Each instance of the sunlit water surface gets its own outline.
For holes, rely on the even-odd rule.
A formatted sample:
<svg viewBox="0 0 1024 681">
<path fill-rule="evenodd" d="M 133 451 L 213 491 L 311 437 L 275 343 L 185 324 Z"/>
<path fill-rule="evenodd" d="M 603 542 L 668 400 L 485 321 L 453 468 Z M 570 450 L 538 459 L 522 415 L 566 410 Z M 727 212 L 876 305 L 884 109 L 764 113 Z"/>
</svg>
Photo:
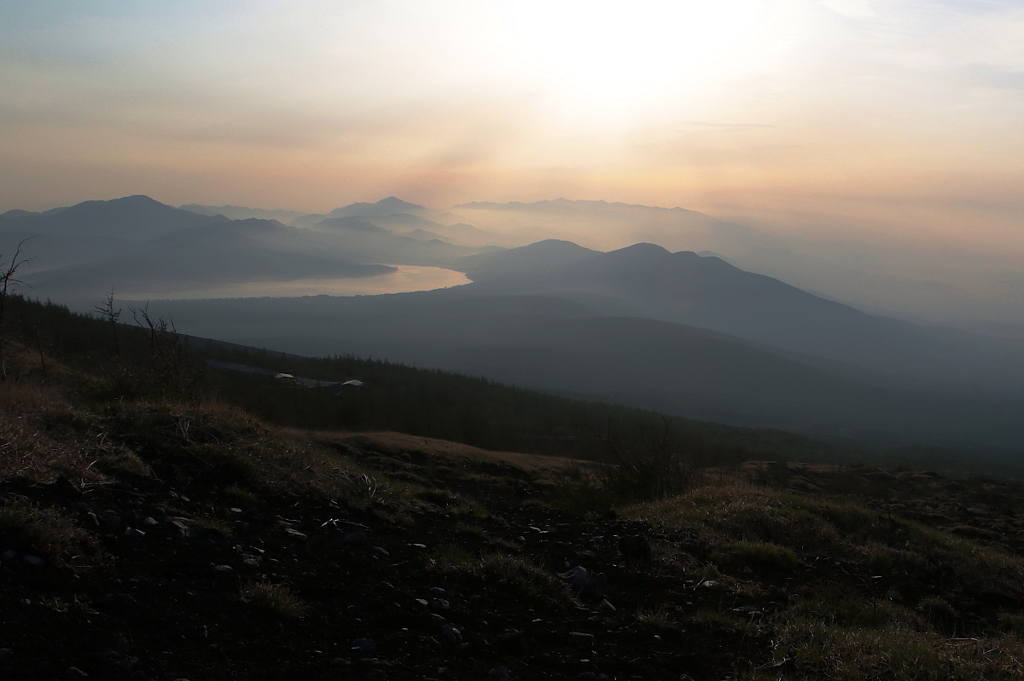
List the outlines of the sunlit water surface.
<svg viewBox="0 0 1024 681">
<path fill-rule="evenodd" d="M 464 273 L 437 267 L 393 265 L 399 269 L 395 272 L 367 277 L 326 279 L 322 278 L 301 279 L 277 282 L 253 282 L 230 284 L 208 288 L 137 293 L 127 292 L 118 296 L 125 300 L 157 300 L 272 297 L 296 297 L 318 295 L 347 296 L 386 294 L 439 289 L 471 283 Z"/>
</svg>

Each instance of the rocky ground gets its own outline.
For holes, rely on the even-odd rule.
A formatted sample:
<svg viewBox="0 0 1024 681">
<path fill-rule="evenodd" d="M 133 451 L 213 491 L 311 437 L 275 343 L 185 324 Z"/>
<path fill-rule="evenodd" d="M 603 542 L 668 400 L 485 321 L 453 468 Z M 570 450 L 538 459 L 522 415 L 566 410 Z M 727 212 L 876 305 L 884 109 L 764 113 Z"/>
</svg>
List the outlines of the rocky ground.
<svg viewBox="0 0 1024 681">
<path fill-rule="evenodd" d="M 3 679 L 460 679 L 664 679 L 809 678 L 778 645 L 768 620 L 795 607 L 810 583 L 827 582 L 868 594 L 929 589 L 911 572 L 873 573 L 870 567 L 807 550 L 790 563 L 728 561 L 706 531 L 651 522 L 633 511 L 583 512 L 565 501 L 564 490 L 588 475 L 567 462 L 528 456 L 491 454 L 461 446 L 391 434 L 332 435 L 236 428 L 167 410 L 146 416 L 100 415 L 78 427 L 78 445 L 98 459 L 45 475 L 35 469 L 0 478 L 0 673 Z M 1024 538 L 1024 500 L 1017 482 L 951 480 L 933 473 L 856 468 L 751 463 L 741 470 L 713 472 L 719 481 L 787 490 L 805 497 L 851 498 L 875 512 L 939 527 L 1011 556 Z M 1019 611 L 1022 590 L 983 591 L 953 605 L 960 630 L 946 634 L 952 640 L 975 634 L 1002 613 Z M 315 457 L 286 460 L 293 453 L 311 451 Z"/>
</svg>

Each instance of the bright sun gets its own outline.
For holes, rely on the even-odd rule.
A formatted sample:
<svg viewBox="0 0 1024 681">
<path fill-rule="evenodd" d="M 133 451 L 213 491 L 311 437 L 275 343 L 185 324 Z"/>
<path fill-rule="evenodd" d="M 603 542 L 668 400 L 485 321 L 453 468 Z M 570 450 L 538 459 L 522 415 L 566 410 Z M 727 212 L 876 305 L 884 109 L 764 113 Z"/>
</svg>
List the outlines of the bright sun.
<svg viewBox="0 0 1024 681">
<path fill-rule="evenodd" d="M 613 118 L 630 117 L 639 109 L 686 100 L 690 92 L 738 75 L 755 67 L 778 35 L 773 33 L 773 16 L 776 3 L 765 0 L 668 1 L 662 0 L 640 0 L 627 3 L 609 0 L 516 0 L 504 4 L 501 16 L 504 47 L 516 70 L 533 82 L 540 82 L 568 113 L 588 112 L 593 117 Z"/>
</svg>

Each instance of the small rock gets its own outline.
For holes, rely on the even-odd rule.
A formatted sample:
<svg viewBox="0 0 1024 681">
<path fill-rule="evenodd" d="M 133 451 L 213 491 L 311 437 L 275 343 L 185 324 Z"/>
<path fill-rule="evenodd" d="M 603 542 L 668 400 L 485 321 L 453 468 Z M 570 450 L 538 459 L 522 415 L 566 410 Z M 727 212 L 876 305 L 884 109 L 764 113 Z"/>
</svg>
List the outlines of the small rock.
<svg viewBox="0 0 1024 681">
<path fill-rule="evenodd" d="M 438 587 L 433 587 L 429 589 L 430 595 L 437 597 L 444 597 L 446 594 L 446 590 L 442 588 Z"/>
<path fill-rule="evenodd" d="M 718 594 L 723 592 L 725 588 L 723 584 L 715 580 L 706 580 L 700 585 L 704 588 L 714 593 Z"/>
<path fill-rule="evenodd" d="M 594 635 L 589 633 L 583 632 L 573 631 L 569 632 L 569 636 L 585 639 L 595 639 Z"/>
<path fill-rule="evenodd" d="M 146 516 L 141 522 L 142 525 L 149 527 L 157 526 L 159 523 L 157 520 L 150 516 Z"/>
<path fill-rule="evenodd" d="M 127 530 L 123 533 L 125 537 L 132 538 L 139 538 L 144 537 L 146 533 L 143 531 L 130 527 L 125 529 Z"/>
<path fill-rule="evenodd" d="M 12 661 L 14 654 L 12 649 L 8 648 L 0 648 L 0 666 L 4 665 Z"/>
<path fill-rule="evenodd" d="M 510 679 L 510 673 L 508 668 L 504 666 L 493 668 L 487 673 L 491 676 L 501 679 Z"/>
<path fill-rule="evenodd" d="M 4 560 L 8 560 L 8 561 L 16 559 L 17 554 L 14 550 L 5 550 L 0 556 Z"/>
<path fill-rule="evenodd" d="M 390 553 L 384 548 L 379 546 L 375 546 L 372 550 L 373 554 L 383 557 L 389 557 Z"/>
<path fill-rule="evenodd" d="M 430 611 L 438 613 L 450 610 L 450 605 L 449 601 L 442 599 L 436 599 L 429 604 L 428 608 Z"/>
<path fill-rule="evenodd" d="M 369 638 L 356 638 L 351 645 L 352 649 L 366 653 L 373 652 L 376 650 L 373 640 Z"/>
<path fill-rule="evenodd" d="M 66 669 L 64 675 L 66 679 L 73 680 L 80 679 L 88 677 L 87 673 L 76 667 L 70 667 Z"/>
<path fill-rule="evenodd" d="M 364 532 L 358 531 L 343 537 L 340 541 L 340 543 L 354 546 L 368 544 L 368 539 Z"/>
<path fill-rule="evenodd" d="M 212 568 L 215 572 L 220 573 L 229 573 L 234 571 L 234 568 L 229 565 L 225 565 L 213 565 Z"/>
<path fill-rule="evenodd" d="M 39 567 L 45 564 L 46 561 L 44 559 L 33 555 L 27 554 L 23 556 L 24 562 L 34 567 Z"/>
<path fill-rule="evenodd" d="M 615 613 L 618 609 L 606 599 L 599 604 L 598 609 L 599 611 L 604 612 Z"/>
<path fill-rule="evenodd" d="M 292 537 L 292 538 L 304 540 L 307 539 L 307 535 L 304 533 L 289 527 L 284 528 L 285 533 Z"/>
<path fill-rule="evenodd" d="M 566 572 L 559 574 L 560 578 L 568 583 L 570 587 L 581 595 L 588 597 L 594 600 L 604 600 L 604 594 L 601 584 L 605 575 L 593 573 L 580 565 Z"/>
<path fill-rule="evenodd" d="M 448 641 L 454 645 L 459 645 L 462 641 L 461 631 L 452 625 L 450 624 L 445 624 L 442 628 L 442 634 Z"/>
</svg>

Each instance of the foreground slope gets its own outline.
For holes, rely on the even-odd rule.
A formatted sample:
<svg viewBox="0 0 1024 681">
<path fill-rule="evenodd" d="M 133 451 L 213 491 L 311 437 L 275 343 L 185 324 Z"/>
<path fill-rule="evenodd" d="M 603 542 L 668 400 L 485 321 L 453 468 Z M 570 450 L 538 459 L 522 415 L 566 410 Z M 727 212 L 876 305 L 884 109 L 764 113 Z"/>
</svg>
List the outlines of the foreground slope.
<svg viewBox="0 0 1024 681">
<path fill-rule="evenodd" d="M 268 426 L 231 403 L 231 393 L 212 388 L 173 333 L 118 327 L 72 315 L 54 306 L 24 306 L 22 332 L 7 337 L 7 380 L 0 383 L 0 667 L 6 678 L 215 679 L 671 678 L 712 679 L 1006 679 L 1024 674 L 1024 622 L 1019 613 L 1024 577 L 1024 490 L 1019 483 L 870 467 L 814 465 L 724 457 L 702 461 L 695 451 L 656 437 L 609 445 L 605 464 L 493 451 L 401 433 L 307 431 Z M 36 343 L 57 319 L 64 333 Z M 298 387 L 269 383 L 294 399 Z"/>
<path fill-rule="evenodd" d="M 1019 484 L 951 480 L 903 471 L 768 465 L 688 475 L 680 496 L 639 504 L 615 495 L 618 480 L 553 459 L 489 452 L 396 434 L 335 435 L 274 431 L 226 405 L 136 400 L 83 404 L 45 386 L 0 386 L 0 423 L 8 453 L 0 470 L 0 660 L 5 678 L 216 679 L 305 679 L 578 678 L 806 679 L 915 678 L 994 679 L 1020 676 L 1024 657 L 1018 608 L 1024 565 L 1012 554 L 1021 540 Z"/>
</svg>

